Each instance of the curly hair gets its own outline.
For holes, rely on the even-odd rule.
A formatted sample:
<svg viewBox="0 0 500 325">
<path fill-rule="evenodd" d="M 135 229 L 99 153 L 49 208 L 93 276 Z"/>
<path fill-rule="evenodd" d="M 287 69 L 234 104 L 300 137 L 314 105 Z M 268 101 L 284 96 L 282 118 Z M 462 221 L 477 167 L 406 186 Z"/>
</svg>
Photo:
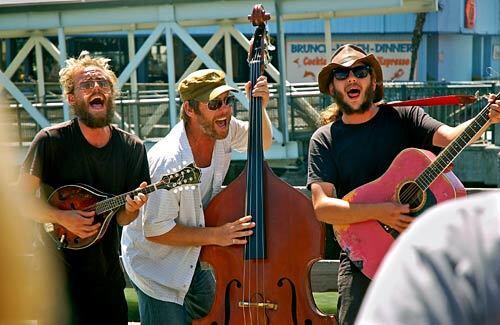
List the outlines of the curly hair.
<svg viewBox="0 0 500 325">
<path fill-rule="evenodd" d="M 93 66 L 103 69 L 106 78 L 112 85 L 112 96 L 115 96 L 118 90 L 116 86 L 117 82 L 117 78 L 114 72 L 110 69 L 110 65 L 108 63 L 110 59 L 102 57 L 91 57 L 89 51 L 82 51 L 77 59 L 71 58 L 65 61 L 65 66 L 59 72 L 59 79 L 63 92 L 63 97 L 67 98 L 68 94 L 72 94 L 75 88 L 74 81 L 75 74 L 87 67 Z"/>
</svg>

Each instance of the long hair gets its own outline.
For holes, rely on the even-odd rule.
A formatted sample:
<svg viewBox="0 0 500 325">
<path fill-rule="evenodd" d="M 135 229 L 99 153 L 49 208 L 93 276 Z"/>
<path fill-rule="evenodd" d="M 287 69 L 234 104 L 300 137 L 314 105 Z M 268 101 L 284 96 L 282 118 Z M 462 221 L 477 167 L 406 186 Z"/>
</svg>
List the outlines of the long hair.
<svg viewBox="0 0 500 325">
<path fill-rule="evenodd" d="M 333 103 L 326 108 L 326 109 L 321 112 L 320 113 L 320 125 L 325 125 L 329 123 L 334 122 L 339 119 L 342 115 L 342 113 L 336 103 Z"/>
</svg>

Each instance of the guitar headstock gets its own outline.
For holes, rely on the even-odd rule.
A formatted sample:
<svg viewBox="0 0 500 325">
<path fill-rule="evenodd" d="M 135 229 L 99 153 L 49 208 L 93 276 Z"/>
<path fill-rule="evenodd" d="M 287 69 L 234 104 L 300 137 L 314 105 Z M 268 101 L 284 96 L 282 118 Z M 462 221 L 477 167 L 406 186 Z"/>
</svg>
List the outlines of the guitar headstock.
<svg viewBox="0 0 500 325">
<path fill-rule="evenodd" d="M 193 184 L 194 185 L 200 183 L 201 176 L 201 172 L 199 168 L 194 165 L 194 162 L 178 170 L 174 169 L 172 173 L 163 176 L 161 180 L 157 183 L 157 187 L 169 190 L 179 188 L 179 190 L 186 189 L 194 188 Z"/>
</svg>

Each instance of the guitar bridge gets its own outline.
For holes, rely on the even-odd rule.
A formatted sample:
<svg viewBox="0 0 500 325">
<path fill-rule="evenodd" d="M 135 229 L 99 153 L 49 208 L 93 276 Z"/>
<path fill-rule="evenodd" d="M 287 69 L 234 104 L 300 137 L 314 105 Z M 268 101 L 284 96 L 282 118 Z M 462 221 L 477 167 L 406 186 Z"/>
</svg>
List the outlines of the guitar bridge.
<svg viewBox="0 0 500 325">
<path fill-rule="evenodd" d="M 277 310 L 278 309 L 278 305 L 273 303 L 267 302 L 257 302 L 259 303 L 251 302 L 241 301 L 238 303 L 238 307 L 243 308 L 262 308 L 266 309 Z"/>
</svg>

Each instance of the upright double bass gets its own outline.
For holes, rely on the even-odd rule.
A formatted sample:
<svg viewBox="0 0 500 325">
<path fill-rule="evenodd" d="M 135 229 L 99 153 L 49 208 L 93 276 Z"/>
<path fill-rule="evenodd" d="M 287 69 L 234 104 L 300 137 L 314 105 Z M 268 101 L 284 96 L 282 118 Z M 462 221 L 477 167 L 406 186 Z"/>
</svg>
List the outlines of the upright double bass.
<svg viewBox="0 0 500 325">
<path fill-rule="evenodd" d="M 250 98 L 250 124 L 248 144 L 248 162 L 242 174 L 212 200 L 205 210 L 205 222 L 207 226 L 220 226 L 245 215 L 251 215 L 256 225 L 245 246 L 203 246 L 200 259 L 212 265 L 216 281 L 216 290 L 215 299 L 208 315 L 192 324 L 274 324 L 278 325 L 297 324 L 336 324 L 335 318 L 321 313 L 316 307 L 312 295 L 310 283 L 310 271 L 313 264 L 322 257 L 324 249 L 324 230 L 322 225 L 316 220 L 310 199 L 274 175 L 264 158 L 262 144 L 262 111 L 261 98 Z M 265 13 L 262 5 L 256 5 L 250 18 L 256 28 L 249 57 L 251 83 L 255 86 L 257 78 L 262 74 L 267 55 L 266 48 L 268 40 L 265 21 L 270 19 L 270 15 Z"/>
</svg>

